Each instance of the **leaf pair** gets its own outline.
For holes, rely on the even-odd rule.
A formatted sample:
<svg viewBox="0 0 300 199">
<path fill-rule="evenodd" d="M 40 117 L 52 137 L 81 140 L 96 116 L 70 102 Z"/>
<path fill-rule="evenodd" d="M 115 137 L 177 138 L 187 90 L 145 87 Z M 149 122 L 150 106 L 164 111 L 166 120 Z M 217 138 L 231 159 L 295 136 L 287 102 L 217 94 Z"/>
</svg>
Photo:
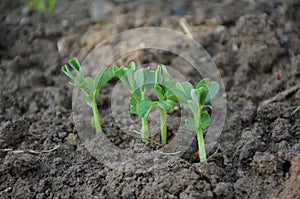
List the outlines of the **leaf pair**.
<svg viewBox="0 0 300 199">
<path fill-rule="evenodd" d="M 188 130 L 189 129 L 190 131 L 197 132 L 198 128 L 207 129 L 210 124 L 210 116 L 207 112 L 203 112 L 202 114 L 201 112 L 200 122 L 201 126 L 200 127 L 193 118 L 190 118 L 186 119 L 185 124 Z"/>
<path fill-rule="evenodd" d="M 115 76 L 113 69 L 114 68 L 102 68 L 94 79 L 88 76 L 84 78 L 84 75 L 81 69 L 81 67 L 77 59 L 73 58 L 68 61 L 68 64 L 73 68 L 76 73 L 76 75 L 73 74 L 70 70 L 67 65 L 62 66 L 62 71 L 74 82 L 69 82 L 73 85 L 80 88 L 84 91 L 85 95 L 82 99 L 90 106 L 92 106 L 92 102 L 98 97 L 99 93 L 99 91 L 104 84 L 105 84 Z"/>
<path fill-rule="evenodd" d="M 171 86 L 173 86 L 175 82 L 172 81 L 169 74 L 167 69 L 166 66 L 162 65 L 163 66 L 158 66 L 155 73 L 155 83 L 154 87 L 156 92 L 156 96 L 158 97 L 159 101 L 170 100 L 175 102 L 177 99 L 176 95 L 172 92 L 172 90 Z"/>
<path fill-rule="evenodd" d="M 167 112 L 171 112 L 172 111 L 174 106 L 174 102 L 172 100 L 158 101 L 154 101 L 154 102 L 149 99 L 141 101 L 136 104 L 136 114 L 140 116 L 141 117 L 148 117 L 149 114 L 152 109 L 153 108 L 157 106 Z"/>
</svg>

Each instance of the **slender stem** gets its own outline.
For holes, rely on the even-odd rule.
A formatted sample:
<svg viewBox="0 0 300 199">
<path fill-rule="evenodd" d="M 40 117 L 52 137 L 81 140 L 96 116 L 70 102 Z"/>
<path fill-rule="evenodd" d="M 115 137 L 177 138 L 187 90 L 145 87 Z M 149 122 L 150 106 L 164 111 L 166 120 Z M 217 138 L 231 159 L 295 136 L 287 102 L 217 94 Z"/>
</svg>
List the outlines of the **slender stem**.
<svg viewBox="0 0 300 199">
<path fill-rule="evenodd" d="M 202 163 L 206 163 L 207 161 L 205 147 L 204 141 L 202 128 L 201 125 L 201 114 L 203 110 L 203 106 L 200 106 L 199 108 L 198 119 L 199 123 L 198 124 L 197 135 L 198 145 L 200 161 Z"/>
<path fill-rule="evenodd" d="M 142 118 L 142 127 L 141 131 L 142 137 L 142 141 L 146 143 L 148 142 L 149 133 L 148 128 L 148 122 L 147 118 Z"/>
<path fill-rule="evenodd" d="M 163 109 L 159 108 L 158 109 L 160 113 L 161 130 L 161 140 L 162 144 L 167 144 L 167 132 L 166 117 L 166 113 Z"/>
<path fill-rule="evenodd" d="M 148 142 L 149 134 L 148 125 L 148 121 L 147 117 L 143 117 L 142 120 L 142 127 L 141 131 L 142 141 L 146 143 Z M 145 93 L 143 90 L 141 93 L 142 97 L 141 95 L 141 100 L 144 100 L 145 98 Z"/>
<path fill-rule="evenodd" d="M 205 148 L 203 135 L 201 126 L 200 128 L 198 128 L 197 132 L 197 136 L 198 144 L 199 152 L 200 162 L 205 163 L 207 162 L 206 153 Z"/>
<path fill-rule="evenodd" d="M 93 102 L 93 108 L 92 106 L 93 114 L 94 125 L 97 132 L 101 132 L 102 130 L 101 125 L 102 121 L 100 117 L 96 101 L 95 99 Z"/>
</svg>

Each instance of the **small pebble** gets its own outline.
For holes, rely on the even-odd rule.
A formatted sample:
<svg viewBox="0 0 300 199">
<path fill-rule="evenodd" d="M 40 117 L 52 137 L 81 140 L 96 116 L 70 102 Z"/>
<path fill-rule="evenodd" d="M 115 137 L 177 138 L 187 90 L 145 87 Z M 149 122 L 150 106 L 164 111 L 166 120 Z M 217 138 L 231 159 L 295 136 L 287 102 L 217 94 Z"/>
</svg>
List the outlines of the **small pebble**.
<svg viewBox="0 0 300 199">
<path fill-rule="evenodd" d="M 24 16 L 29 16 L 30 15 L 32 11 L 32 7 L 28 6 L 24 6 L 26 7 L 22 8 L 22 11 L 21 11 Z"/>
<path fill-rule="evenodd" d="M 63 161 L 64 160 L 60 157 L 56 158 L 53 160 L 53 161 L 55 165 L 58 165 L 62 163 Z"/>
</svg>

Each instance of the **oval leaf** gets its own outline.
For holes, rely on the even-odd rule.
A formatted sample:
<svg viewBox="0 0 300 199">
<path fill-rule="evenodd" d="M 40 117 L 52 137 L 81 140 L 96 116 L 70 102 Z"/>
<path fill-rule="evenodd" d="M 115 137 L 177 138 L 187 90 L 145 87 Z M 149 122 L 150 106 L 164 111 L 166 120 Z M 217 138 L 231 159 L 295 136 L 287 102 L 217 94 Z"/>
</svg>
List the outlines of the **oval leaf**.
<svg viewBox="0 0 300 199">
<path fill-rule="evenodd" d="M 204 87 L 201 87 L 197 90 L 199 90 L 199 103 L 202 105 L 204 105 L 206 98 L 208 94 L 208 89 L 207 88 L 203 86 Z"/>
<path fill-rule="evenodd" d="M 98 91 L 104 84 L 105 84 L 112 79 L 115 75 L 114 71 L 113 73 L 113 68 L 105 68 L 101 70 L 100 70 L 95 79 L 95 86 Z"/>
<path fill-rule="evenodd" d="M 196 88 L 199 89 L 201 87 L 208 87 L 210 82 L 209 83 L 209 78 L 204 78 L 206 79 L 202 79 L 197 85 Z"/>
<path fill-rule="evenodd" d="M 203 112 L 201 115 L 201 128 L 204 129 L 208 128 L 210 124 L 210 119 L 211 121 L 210 116 L 207 112 Z"/>
<path fill-rule="evenodd" d="M 191 94 L 192 100 L 193 100 L 195 104 L 199 104 L 200 100 L 200 94 L 199 90 L 195 89 L 193 89 L 191 90 Z"/>
<path fill-rule="evenodd" d="M 143 118 L 148 117 L 149 114 L 153 106 L 153 102 L 150 100 L 145 100 L 138 102 L 136 105 L 136 110 L 138 115 Z"/>
<path fill-rule="evenodd" d="M 194 117 L 199 118 L 199 113 L 198 115 L 199 109 L 199 108 L 198 104 L 195 104 L 192 100 L 188 100 L 187 103 L 190 109 L 193 113 Z"/>
<path fill-rule="evenodd" d="M 214 82 L 210 82 L 209 87 L 208 86 L 209 91 L 208 95 L 206 97 L 205 102 L 207 102 L 214 98 L 217 94 L 219 92 L 220 88 L 219 84 L 217 82 L 213 81 Z"/>
<path fill-rule="evenodd" d="M 174 105 L 173 101 L 169 100 L 164 100 L 166 101 L 161 101 L 157 103 L 158 106 L 163 109 L 167 112 L 169 112 L 173 110 Z"/>
<path fill-rule="evenodd" d="M 195 132 L 197 131 L 197 126 L 193 118 L 189 118 L 185 120 L 185 125 L 188 130 Z"/>
<path fill-rule="evenodd" d="M 68 62 L 71 67 L 79 73 L 81 72 L 80 64 L 78 60 L 76 59 L 78 58 L 73 57 L 75 58 L 70 59 Z"/>
</svg>

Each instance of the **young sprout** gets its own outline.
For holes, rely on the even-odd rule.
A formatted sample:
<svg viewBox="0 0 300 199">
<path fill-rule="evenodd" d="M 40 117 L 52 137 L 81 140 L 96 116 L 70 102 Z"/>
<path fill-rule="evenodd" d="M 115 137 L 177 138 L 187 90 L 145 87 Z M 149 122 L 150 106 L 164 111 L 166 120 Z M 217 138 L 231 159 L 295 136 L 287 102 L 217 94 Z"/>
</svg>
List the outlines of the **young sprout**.
<svg viewBox="0 0 300 199">
<path fill-rule="evenodd" d="M 170 84 L 168 85 L 173 84 L 175 83 L 171 81 L 170 76 L 165 65 L 162 66 L 158 66 L 156 70 L 155 79 L 155 83 L 154 87 L 156 92 L 156 96 L 157 96 L 159 101 L 154 103 L 153 105 L 156 105 L 160 114 L 161 134 L 161 140 L 162 144 L 167 144 L 167 132 L 166 117 L 166 113 L 168 113 L 174 110 L 178 109 L 178 107 L 174 106 L 174 102 L 178 100 L 177 99 L 173 92 L 171 91 L 172 90 L 165 85 Z"/>
<path fill-rule="evenodd" d="M 191 89 L 190 95 L 192 100 L 188 100 L 187 103 L 193 114 L 193 118 L 188 118 L 185 122 L 186 126 L 188 129 L 197 133 L 197 136 L 199 152 L 200 162 L 207 162 L 205 148 L 203 135 L 202 130 L 208 128 L 210 124 L 210 116 L 207 112 L 202 110 L 206 107 L 209 108 L 213 108 L 210 106 L 205 104 L 215 97 L 219 90 L 219 84 L 216 82 L 212 81 L 212 82 L 207 78 L 202 80 L 198 83 L 198 84 L 195 89 Z"/>
<path fill-rule="evenodd" d="M 135 70 L 135 63 L 131 62 L 126 69 L 123 65 L 119 68 L 116 67 L 115 73 L 119 78 L 127 89 L 131 92 L 132 96 L 131 96 L 129 101 L 130 105 L 130 112 L 137 115 L 141 118 L 142 122 L 141 136 L 143 142 L 148 142 L 149 135 L 148 122 L 148 117 L 151 110 L 153 106 L 153 102 L 146 96 L 146 92 L 150 89 L 154 87 L 155 76 L 155 72 L 150 70 L 150 68 L 142 68 L 136 71 Z"/>
<path fill-rule="evenodd" d="M 76 75 L 76 76 L 70 71 L 67 65 L 62 66 L 62 71 L 73 81 L 70 84 L 81 89 L 84 93 L 85 94 L 82 99 L 89 106 L 92 108 L 93 113 L 92 122 L 91 120 L 92 125 L 96 130 L 97 132 L 101 132 L 102 128 L 101 130 L 102 121 L 100 117 L 97 105 L 96 100 L 99 94 L 99 91 L 103 85 L 113 78 L 115 75 L 113 71 L 114 70 L 116 70 L 116 68 L 104 68 L 99 71 L 97 75 L 94 79 L 90 77 L 89 76 L 85 77 L 81 69 L 81 67 L 77 59 L 73 58 L 68 61 L 69 66 L 75 71 Z"/>
<path fill-rule="evenodd" d="M 291 113 L 294 114 L 299 111 L 300 111 L 300 106 L 299 106 Z"/>
</svg>

